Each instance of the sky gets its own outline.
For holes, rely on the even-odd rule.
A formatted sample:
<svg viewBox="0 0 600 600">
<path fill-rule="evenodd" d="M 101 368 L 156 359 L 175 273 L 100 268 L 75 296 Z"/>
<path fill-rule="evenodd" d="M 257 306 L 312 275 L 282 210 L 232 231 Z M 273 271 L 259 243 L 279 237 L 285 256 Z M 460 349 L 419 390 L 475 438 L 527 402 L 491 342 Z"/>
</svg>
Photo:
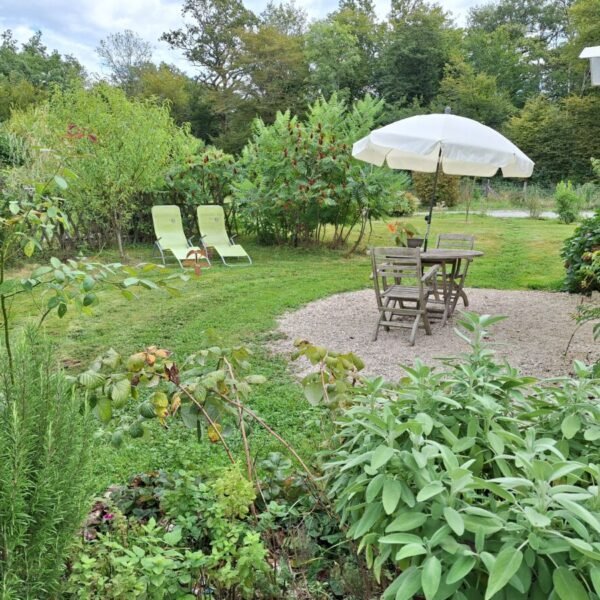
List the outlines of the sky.
<svg viewBox="0 0 600 600">
<path fill-rule="evenodd" d="M 167 44 L 157 40 L 163 32 L 181 27 L 184 21 L 181 15 L 182 0 L 0 0 L 0 30 L 11 29 L 18 42 L 25 42 L 38 30 L 42 31 L 42 41 L 49 50 L 57 50 L 62 54 L 72 54 L 81 62 L 90 74 L 104 73 L 95 50 L 101 40 L 111 34 L 131 29 L 153 45 L 153 57 L 156 62 L 164 61 L 191 72 L 190 67 L 180 53 L 169 48 Z M 296 0 L 296 5 L 303 8 L 311 19 L 322 18 L 337 8 L 338 0 Z M 463 21 L 470 6 L 477 4 L 476 0 L 448 0 L 440 2 L 446 10 L 451 11 L 459 23 Z M 245 0 L 244 5 L 255 13 L 261 13 L 268 0 Z M 389 12 L 389 0 L 375 0 L 378 15 L 382 18 Z"/>
</svg>

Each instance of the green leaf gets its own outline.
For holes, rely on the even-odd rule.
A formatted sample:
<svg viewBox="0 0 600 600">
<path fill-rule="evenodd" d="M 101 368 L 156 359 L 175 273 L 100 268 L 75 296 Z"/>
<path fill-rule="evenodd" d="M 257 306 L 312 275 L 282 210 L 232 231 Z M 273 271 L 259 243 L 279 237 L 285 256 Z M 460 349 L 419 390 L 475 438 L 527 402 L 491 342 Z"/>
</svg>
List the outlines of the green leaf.
<svg viewBox="0 0 600 600">
<path fill-rule="evenodd" d="M 460 513 L 454 509 L 450 507 L 445 507 L 443 512 L 446 521 L 450 527 L 458 536 L 462 536 L 464 532 L 464 521 Z"/>
<path fill-rule="evenodd" d="M 439 559 L 435 556 L 429 556 L 423 564 L 423 569 L 421 579 L 421 586 L 425 596 L 426 600 L 432 600 L 440 587 L 442 567 Z"/>
<path fill-rule="evenodd" d="M 124 402 L 129 398 L 131 390 L 131 382 L 127 379 L 121 379 L 113 384 L 111 391 L 111 399 L 116 402 Z"/>
<path fill-rule="evenodd" d="M 404 533 L 392 533 L 379 538 L 378 543 L 383 544 L 399 544 L 420 543 L 421 539 L 420 537 L 414 534 Z"/>
<path fill-rule="evenodd" d="M 489 578 L 484 600 L 488 600 L 493 597 L 496 593 L 505 587 L 518 570 L 523 559 L 523 552 L 514 548 L 506 548 L 498 554 L 489 574 Z"/>
<path fill-rule="evenodd" d="M 378 519 L 383 516 L 383 512 L 379 503 L 375 503 L 368 506 L 360 519 L 357 523 L 356 529 L 353 536 L 353 539 L 357 539 L 361 537 L 370 530 Z"/>
<path fill-rule="evenodd" d="M 409 558 L 415 556 L 422 555 L 427 553 L 427 551 L 423 545 L 418 543 L 411 543 L 402 547 L 396 554 L 395 559 L 398 562 L 406 558 Z"/>
<path fill-rule="evenodd" d="M 373 502 L 381 490 L 385 479 L 385 474 L 380 474 L 375 477 L 371 479 L 366 489 L 365 496 L 366 501 L 369 503 Z"/>
<path fill-rule="evenodd" d="M 554 497 L 562 506 L 571 512 L 576 516 L 591 525 L 596 531 L 600 533 L 600 524 L 595 516 L 580 504 L 566 498 L 561 494 L 556 494 Z"/>
<path fill-rule="evenodd" d="M 379 445 L 373 452 L 371 459 L 371 467 L 376 470 L 384 465 L 391 459 L 394 454 L 394 449 L 388 446 L 384 445 Z"/>
<path fill-rule="evenodd" d="M 600 596 L 600 567 L 592 566 L 590 569 L 590 577 L 595 591 L 598 596 Z"/>
<path fill-rule="evenodd" d="M 500 436 L 490 431 L 487 435 L 488 440 L 492 449 L 493 449 L 495 453 L 500 455 L 504 454 L 504 442 Z"/>
<path fill-rule="evenodd" d="M 63 318 L 67 312 L 68 308 L 66 303 L 64 302 L 60 302 L 58 306 L 57 313 L 59 318 Z"/>
<path fill-rule="evenodd" d="M 564 419 L 561 424 L 561 429 L 563 436 L 567 439 L 572 439 L 576 434 L 579 430 L 581 426 L 581 421 L 579 416 L 575 414 L 571 414 Z"/>
<path fill-rule="evenodd" d="M 421 572 L 415 567 L 410 567 L 401 573 L 401 574 L 385 591 L 383 595 L 384 600 L 412 600 L 415 595 L 421 588 Z"/>
<path fill-rule="evenodd" d="M 471 555 L 463 555 L 453 562 L 452 566 L 446 578 L 446 583 L 450 585 L 460 581 L 471 571 L 477 562 L 475 557 Z"/>
<path fill-rule="evenodd" d="M 319 404 L 323 397 L 324 393 L 322 384 L 318 382 L 314 382 L 304 386 L 304 393 L 306 398 L 311 405 L 315 406 Z"/>
<path fill-rule="evenodd" d="M 558 567 L 554 572 L 552 577 L 554 585 L 554 590 L 561 600 L 589 600 L 589 597 L 582 583 L 570 570 L 565 567 Z"/>
<path fill-rule="evenodd" d="M 108 398 L 102 397 L 98 401 L 95 407 L 95 411 L 97 416 L 102 423 L 106 424 L 111 420 L 112 416 L 112 406 L 110 401 Z"/>
<path fill-rule="evenodd" d="M 445 486 L 439 481 L 435 481 L 428 484 L 421 489 L 417 495 L 417 502 L 423 502 L 439 494 L 445 490 Z"/>
<path fill-rule="evenodd" d="M 31 239 L 29 239 L 25 245 L 23 249 L 25 256 L 30 257 L 32 256 L 35 250 L 35 242 Z"/>
<path fill-rule="evenodd" d="M 62 190 L 66 190 L 68 187 L 68 185 L 64 178 L 58 175 L 54 175 L 54 180 L 58 187 Z"/>
<path fill-rule="evenodd" d="M 424 523 L 425 523 L 428 517 L 426 514 L 419 512 L 407 512 L 397 516 L 386 528 L 385 533 L 410 531 L 419 527 Z"/>
<path fill-rule="evenodd" d="M 399 482 L 393 479 L 386 479 L 383 485 L 382 501 L 384 509 L 387 515 L 392 514 L 396 508 L 401 498 L 402 488 Z"/>
<path fill-rule="evenodd" d="M 182 531 L 181 527 L 176 527 L 164 535 L 164 541 L 168 544 L 173 546 L 178 544 L 182 537 Z"/>
<path fill-rule="evenodd" d="M 551 522 L 550 518 L 536 511 L 530 507 L 525 507 L 524 512 L 525 516 L 534 527 L 544 528 L 550 526 Z"/>
</svg>

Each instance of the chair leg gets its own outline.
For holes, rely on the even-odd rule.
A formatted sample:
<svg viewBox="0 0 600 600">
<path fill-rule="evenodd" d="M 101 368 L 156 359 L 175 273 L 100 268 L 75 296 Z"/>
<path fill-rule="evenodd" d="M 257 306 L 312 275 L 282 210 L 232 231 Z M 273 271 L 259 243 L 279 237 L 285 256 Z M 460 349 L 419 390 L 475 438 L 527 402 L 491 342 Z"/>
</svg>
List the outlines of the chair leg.
<svg viewBox="0 0 600 600">
<path fill-rule="evenodd" d="M 410 345 L 413 346 L 415 345 L 415 341 L 421 315 L 417 315 L 413 324 L 409 341 Z"/>
<path fill-rule="evenodd" d="M 430 322 L 427 314 L 426 309 L 425 309 L 422 316 L 423 320 L 424 327 L 426 332 L 426 335 L 432 335 L 432 332 Z"/>
<path fill-rule="evenodd" d="M 377 341 L 379 328 L 380 326 L 381 316 L 380 316 L 377 321 L 377 322 L 372 340 L 373 342 Z"/>
</svg>

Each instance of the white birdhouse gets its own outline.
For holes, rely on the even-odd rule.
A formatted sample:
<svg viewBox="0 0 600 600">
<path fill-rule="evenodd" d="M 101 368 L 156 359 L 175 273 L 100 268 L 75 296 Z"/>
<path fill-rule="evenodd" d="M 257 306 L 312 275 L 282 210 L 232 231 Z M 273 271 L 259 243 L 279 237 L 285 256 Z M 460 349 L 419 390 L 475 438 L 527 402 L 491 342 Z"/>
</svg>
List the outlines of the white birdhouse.
<svg viewBox="0 0 600 600">
<path fill-rule="evenodd" d="M 600 86 L 600 45 L 595 47 L 590 47 L 584 48 L 579 57 L 590 60 L 591 83 L 595 86 Z"/>
</svg>

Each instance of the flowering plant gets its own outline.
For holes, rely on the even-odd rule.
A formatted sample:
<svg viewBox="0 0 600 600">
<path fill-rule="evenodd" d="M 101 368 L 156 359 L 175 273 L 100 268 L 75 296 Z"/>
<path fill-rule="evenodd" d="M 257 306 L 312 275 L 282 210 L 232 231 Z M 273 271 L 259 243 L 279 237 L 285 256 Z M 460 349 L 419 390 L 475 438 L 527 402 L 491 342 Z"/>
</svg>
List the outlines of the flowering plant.
<svg viewBox="0 0 600 600">
<path fill-rule="evenodd" d="M 419 232 L 411 223 L 397 221 L 396 222 L 387 224 L 388 230 L 393 234 L 395 245 L 405 247 L 409 245 L 409 240 L 414 238 L 418 240 Z"/>
</svg>

